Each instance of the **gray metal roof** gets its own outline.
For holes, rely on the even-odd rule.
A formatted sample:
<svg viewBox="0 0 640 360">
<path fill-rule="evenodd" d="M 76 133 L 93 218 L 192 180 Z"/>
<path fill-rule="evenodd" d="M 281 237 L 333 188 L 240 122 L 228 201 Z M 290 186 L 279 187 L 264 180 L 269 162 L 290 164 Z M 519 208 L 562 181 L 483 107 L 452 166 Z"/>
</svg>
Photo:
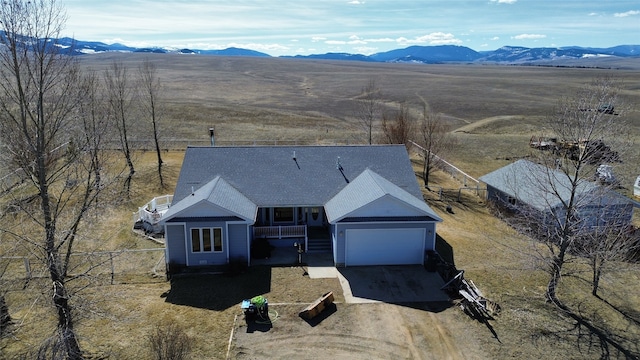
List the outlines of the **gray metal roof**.
<svg viewBox="0 0 640 360">
<path fill-rule="evenodd" d="M 191 195 L 192 189 L 197 190 L 219 176 L 254 204 L 260 207 L 281 206 L 322 206 L 367 168 L 378 174 L 400 188 L 422 201 L 422 194 L 417 182 L 407 151 L 403 145 L 380 145 L 365 146 L 261 146 L 239 147 L 191 147 L 187 148 L 173 199 L 174 204 Z"/>
<path fill-rule="evenodd" d="M 236 216 L 248 221 L 254 221 L 257 211 L 257 206 L 236 189 L 219 176 L 199 188 L 194 188 L 192 192 L 180 201 L 176 202 L 175 197 L 172 205 L 162 218 L 163 222 L 175 217 L 181 215 L 192 206 L 201 203 L 206 203 L 218 207 L 227 211 Z"/>
<path fill-rule="evenodd" d="M 325 209 L 329 223 L 338 221 L 352 213 L 354 211 L 372 202 L 385 196 L 390 196 L 414 208 L 417 213 L 428 216 L 435 221 L 442 221 L 424 201 L 415 197 L 369 169 L 366 169 L 345 187 L 325 205 Z"/>
<path fill-rule="evenodd" d="M 544 166 L 522 159 L 480 177 L 479 180 L 496 189 L 514 198 L 539 210 L 544 210 L 561 205 L 561 201 L 568 201 L 572 191 L 570 180 L 567 175 L 559 171 L 551 170 Z M 581 198 L 577 199 L 586 203 L 597 201 L 600 205 L 608 204 L 620 204 L 629 202 L 629 199 L 615 192 L 602 187 L 583 179 L 577 185 L 576 194 Z"/>
</svg>

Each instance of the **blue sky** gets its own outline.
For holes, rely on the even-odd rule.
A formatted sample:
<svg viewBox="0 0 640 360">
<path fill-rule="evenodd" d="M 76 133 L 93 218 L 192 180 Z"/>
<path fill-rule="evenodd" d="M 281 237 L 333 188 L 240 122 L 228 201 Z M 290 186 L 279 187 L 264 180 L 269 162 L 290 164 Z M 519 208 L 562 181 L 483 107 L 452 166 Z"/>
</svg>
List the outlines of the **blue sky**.
<svg viewBox="0 0 640 360">
<path fill-rule="evenodd" d="M 73 37 L 79 40 L 98 41 L 144 47 L 152 46 L 197 49 L 220 49 L 238 47 L 264 52 L 273 56 L 335 52 L 369 54 L 416 45 L 462 45 L 478 51 L 493 50 L 506 45 L 532 47 L 559 47 L 563 46 L 608 47 L 617 45 L 640 44 L 640 0 L 634 0 L 401 0 L 300 0 L 296 1 L 240 0 L 231 1 L 203 0 L 62 0 L 68 19 L 64 35 Z"/>
</svg>

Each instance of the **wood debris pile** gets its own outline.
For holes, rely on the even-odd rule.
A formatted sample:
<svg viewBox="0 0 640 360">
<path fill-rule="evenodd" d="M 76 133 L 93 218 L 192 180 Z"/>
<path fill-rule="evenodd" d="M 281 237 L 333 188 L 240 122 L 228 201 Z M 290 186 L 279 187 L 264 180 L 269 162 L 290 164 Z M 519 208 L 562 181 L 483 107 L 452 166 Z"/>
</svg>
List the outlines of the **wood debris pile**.
<svg viewBox="0 0 640 360">
<path fill-rule="evenodd" d="M 464 279 L 464 271 L 459 271 L 457 275 L 456 275 L 441 288 L 446 291 L 460 299 L 459 306 L 465 313 L 474 318 L 482 321 L 491 320 L 497 315 L 498 315 L 501 309 L 499 304 L 486 298 L 473 282 L 474 281 Z"/>
</svg>

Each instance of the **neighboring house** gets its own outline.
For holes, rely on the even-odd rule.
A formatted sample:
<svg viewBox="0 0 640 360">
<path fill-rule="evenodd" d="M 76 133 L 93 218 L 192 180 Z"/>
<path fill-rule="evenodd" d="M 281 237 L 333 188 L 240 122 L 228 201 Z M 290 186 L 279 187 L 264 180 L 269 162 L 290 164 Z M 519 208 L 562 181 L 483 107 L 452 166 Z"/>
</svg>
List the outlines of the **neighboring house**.
<svg viewBox="0 0 640 360">
<path fill-rule="evenodd" d="M 425 251 L 435 249 L 436 223 L 442 221 L 424 201 L 405 147 L 401 145 L 381 145 L 377 146 L 263 146 L 241 147 L 191 147 L 187 148 L 171 206 L 161 219 L 165 229 L 166 259 L 169 267 L 224 265 L 235 260 L 251 264 L 253 241 L 267 237 L 273 246 L 291 246 L 294 240 L 306 244 L 309 228 L 324 229 L 335 266 L 411 264 L 424 264 Z"/>
<path fill-rule="evenodd" d="M 566 175 L 559 171 L 550 170 L 542 165 L 526 160 L 520 160 L 478 178 L 487 185 L 487 194 L 488 200 L 516 210 L 524 206 L 537 210 L 543 218 L 549 220 L 554 218 L 561 219 L 564 209 L 563 202 L 568 202 L 571 195 L 571 188 L 569 180 Z M 629 225 L 633 214 L 634 201 L 606 187 L 601 186 L 594 182 L 582 178 L 575 192 L 578 214 L 584 225 L 590 228 L 613 223 L 620 225 Z M 552 211 L 557 215 L 549 217 Z"/>
</svg>

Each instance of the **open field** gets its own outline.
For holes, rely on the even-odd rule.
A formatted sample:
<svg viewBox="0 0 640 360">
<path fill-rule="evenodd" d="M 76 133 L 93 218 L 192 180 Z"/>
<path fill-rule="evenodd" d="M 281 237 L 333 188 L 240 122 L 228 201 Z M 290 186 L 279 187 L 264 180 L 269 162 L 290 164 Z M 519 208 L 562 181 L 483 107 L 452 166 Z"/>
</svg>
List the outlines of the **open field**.
<svg viewBox="0 0 640 360">
<path fill-rule="evenodd" d="M 84 300 L 77 328 L 84 349 L 95 358 L 122 359 L 149 359 L 147 338 L 156 328 L 176 324 L 192 339 L 194 359 L 225 359 L 232 330 L 241 328 L 233 320 L 240 314 L 239 301 L 262 293 L 280 314 L 272 332 L 248 334 L 263 345 L 273 341 L 268 353 L 258 354 L 256 348 L 242 349 L 232 342 L 232 356 L 241 360 L 257 353 L 260 358 L 311 358 L 318 349 L 331 349 L 336 357 L 354 350 L 361 359 L 413 358 L 471 359 L 593 359 L 626 357 L 613 349 L 602 348 L 597 338 L 543 300 L 547 276 L 534 268 L 528 253 L 531 243 L 491 215 L 482 199 L 466 194 L 460 202 L 450 199 L 443 201 L 425 190 L 425 200 L 444 220 L 438 227 L 438 235 L 451 250 L 456 266 L 490 298 L 502 305 L 502 313 L 488 326 L 468 318 L 456 307 L 434 310 L 423 304 L 344 304 L 338 279 L 308 279 L 299 267 L 255 267 L 241 275 L 186 278 L 172 284 L 154 276 L 145 267 L 137 276 L 85 289 L 80 294 Z M 390 110 L 406 99 L 418 112 L 420 96 L 452 123 L 461 142 L 448 159 L 475 178 L 529 153 L 528 138 L 539 133 L 539 121 L 552 108 L 557 98 L 597 76 L 610 75 L 624 79 L 624 99 L 630 104 L 640 104 L 640 70 L 574 69 L 500 66 L 377 64 L 279 59 L 228 58 L 146 54 L 85 56 L 82 64 L 101 70 L 117 57 L 134 68 L 145 56 L 157 61 L 166 96 L 162 132 L 165 140 L 173 138 L 208 144 L 208 126 L 216 126 L 217 144 L 261 140 L 331 143 L 336 142 L 362 143 L 365 137 L 354 118 L 354 99 L 371 77 L 377 80 Z M 559 296 L 630 351 L 632 358 L 640 358 L 640 265 L 629 265 L 624 272 L 604 274 L 600 300 L 590 295 L 588 268 L 580 261 L 571 264 L 572 276 L 563 278 Z M 108 212 L 88 249 L 150 249 L 158 246 L 130 232 L 131 213 L 153 197 L 172 192 L 181 165 L 182 151 L 165 152 L 167 189 L 156 186 L 153 153 L 138 153 L 132 198 Z M 53 314 L 37 280 L 26 285 L 19 283 L 7 293 L 7 301 L 14 323 L 14 336 L 0 340 L 0 358 L 14 358 L 37 345 L 50 334 Z M 337 294 L 337 311 L 315 326 L 310 326 L 294 314 L 327 290 Z M 620 173 L 635 180 L 640 153 L 635 153 L 620 166 Z M 442 172 L 433 174 L 432 185 L 455 189 L 461 185 Z M 628 114 L 632 124 L 629 132 L 640 137 L 640 111 Z M 445 211 L 446 204 L 453 206 L 453 214 Z"/>
<path fill-rule="evenodd" d="M 423 100 L 446 119 L 459 140 L 457 149 L 449 156 L 472 176 L 478 177 L 506 164 L 504 159 L 526 156 L 529 152 L 528 142 L 531 136 L 547 135 L 540 127 L 541 120 L 552 111 L 559 98 L 572 93 L 581 86 L 599 77 L 610 76 L 623 82 L 620 101 L 633 109 L 625 117 L 630 123 L 629 133 L 640 137 L 640 57 L 615 64 L 601 63 L 612 68 L 566 68 L 525 66 L 388 64 L 341 61 L 323 61 L 277 58 L 211 57 L 170 54 L 101 54 L 82 58 L 82 64 L 95 70 L 105 69 L 114 61 L 122 61 L 134 75 L 139 63 L 146 57 L 155 63 L 164 88 L 165 105 L 162 132 L 165 139 L 186 139 L 192 144 L 209 144 L 208 127 L 215 126 L 218 145 L 239 144 L 256 141 L 277 141 L 289 143 L 365 143 L 366 135 L 356 119 L 356 99 L 365 85 L 373 78 L 382 92 L 386 111 L 396 109 L 401 101 L 405 101 L 417 116 L 421 113 Z M 637 175 L 638 170 L 631 159 L 640 159 L 640 149 L 633 148 L 626 163 L 614 169 L 630 185 Z"/>
</svg>

